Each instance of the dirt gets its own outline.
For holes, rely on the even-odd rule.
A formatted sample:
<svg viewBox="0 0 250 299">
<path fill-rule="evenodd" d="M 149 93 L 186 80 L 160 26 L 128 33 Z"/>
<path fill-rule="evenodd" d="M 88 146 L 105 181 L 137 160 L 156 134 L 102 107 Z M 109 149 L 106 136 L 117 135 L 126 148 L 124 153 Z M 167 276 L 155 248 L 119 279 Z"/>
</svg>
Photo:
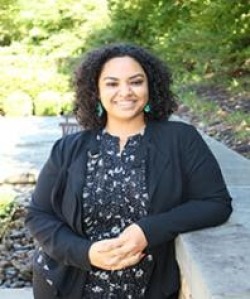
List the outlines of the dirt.
<svg viewBox="0 0 250 299">
<path fill-rule="evenodd" d="M 200 116 L 198 111 L 193 111 L 188 107 L 182 104 L 181 104 L 176 114 L 185 119 L 210 136 L 220 141 L 233 150 L 250 160 L 250 124 L 244 121 L 244 118 L 237 126 L 237 128 L 228 123 L 227 122 L 225 116 L 236 112 L 237 111 L 242 112 L 246 114 L 250 114 L 250 90 L 249 86 L 246 86 L 246 91 L 235 93 L 227 91 L 226 89 L 220 86 L 216 85 L 199 84 L 185 87 L 185 91 L 194 91 L 202 101 L 210 101 L 215 103 L 219 106 L 219 110 L 215 117 L 211 112 L 207 112 L 206 119 L 210 119 L 204 123 L 204 111 L 202 116 Z M 236 133 L 239 129 L 246 133 L 244 138 L 240 138 Z"/>
</svg>

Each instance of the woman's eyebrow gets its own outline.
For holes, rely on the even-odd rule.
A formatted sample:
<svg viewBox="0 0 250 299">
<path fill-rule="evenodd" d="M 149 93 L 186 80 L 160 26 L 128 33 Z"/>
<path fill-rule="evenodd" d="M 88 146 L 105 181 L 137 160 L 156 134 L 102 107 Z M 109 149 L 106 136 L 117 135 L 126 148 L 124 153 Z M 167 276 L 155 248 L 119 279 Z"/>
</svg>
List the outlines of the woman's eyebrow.
<svg viewBox="0 0 250 299">
<path fill-rule="evenodd" d="M 141 73 L 139 73 L 134 75 L 130 77 L 129 76 L 129 80 L 134 79 L 138 77 L 145 78 L 145 75 Z M 104 80 L 111 80 L 118 81 L 119 79 L 120 78 L 109 76 L 107 76 L 102 79 Z"/>
<path fill-rule="evenodd" d="M 114 80 L 118 81 L 119 79 L 115 77 L 107 76 L 108 77 L 104 77 L 103 80 Z"/>
<path fill-rule="evenodd" d="M 138 77 L 145 78 L 145 75 L 141 73 L 137 73 L 139 74 L 136 74 L 130 77 L 129 79 L 133 79 Z"/>
</svg>

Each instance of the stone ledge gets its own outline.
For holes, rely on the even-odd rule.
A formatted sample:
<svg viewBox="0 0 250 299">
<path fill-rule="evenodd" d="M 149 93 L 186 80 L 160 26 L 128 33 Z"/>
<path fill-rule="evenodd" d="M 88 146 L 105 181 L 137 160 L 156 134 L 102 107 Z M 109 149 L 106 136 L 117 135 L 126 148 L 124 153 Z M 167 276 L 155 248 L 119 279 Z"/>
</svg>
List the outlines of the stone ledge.
<svg viewBox="0 0 250 299">
<path fill-rule="evenodd" d="M 223 175 L 233 199 L 233 212 L 228 222 L 221 226 L 193 232 L 180 235 L 176 241 L 177 259 L 181 269 L 182 277 L 184 283 L 182 292 L 181 299 L 250 299 L 250 253 L 249 249 L 250 233 L 250 207 L 249 203 L 250 193 L 250 160 L 246 159 L 215 140 L 203 134 L 204 138 L 218 160 L 222 170 Z"/>
<path fill-rule="evenodd" d="M 22 184 L 36 184 L 38 175 L 38 172 L 36 171 L 31 171 L 27 172 L 23 172 L 21 173 L 11 174 L 7 175 L 6 177 L 0 178 L 0 185 L 6 185 L 11 184 L 9 185 Z"/>
</svg>

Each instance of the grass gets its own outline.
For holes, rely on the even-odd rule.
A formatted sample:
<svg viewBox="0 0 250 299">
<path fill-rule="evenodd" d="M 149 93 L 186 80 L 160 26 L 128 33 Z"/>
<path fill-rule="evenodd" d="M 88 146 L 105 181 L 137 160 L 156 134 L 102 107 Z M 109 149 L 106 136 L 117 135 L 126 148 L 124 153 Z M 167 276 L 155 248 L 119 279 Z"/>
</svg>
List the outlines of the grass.
<svg viewBox="0 0 250 299">
<path fill-rule="evenodd" d="M 12 216 L 15 206 L 15 193 L 7 190 L 0 190 L 0 240 L 4 233 L 7 228 Z"/>
<path fill-rule="evenodd" d="M 226 117 L 226 122 L 231 125 L 232 125 L 235 135 L 236 139 L 241 140 L 250 140 L 250 114 L 238 111 L 235 112 L 230 114 Z"/>
<path fill-rule="evenodd" d="M 176 88 L 181 102 L 190 109 L 193 115 L 197 117 L 198 121 L 205 125 L 210 126 L 217 123 L 223 124 L 225 127 L 230 128 L 230 131 L 233 136 L 234 142 L 239 143 L 248 143 L 250 139 L 250 114 L 244 111 L 238 110 L 228 112 L 221 109 L 220 105 L 211 99 L 202 97 L 197 95 L 195 91 L 190 91 L 186 84 L 187 88 L 180 88 L 178 93 L 178 85 Z M 248 100 L 249 95 L 247 95 L 248 91 L 245 80 L 238 80 L 236 85 L 232 87 L 232 82 L 222 80 L 219 86 L 224 86 L 226 90 L 234 94 L 238 95 L 243 93 L 246 94 L 246 100 Z M 237 104 L 237 98 L 234 103 Z M 217 82 L 211 82 L 215 84 Z"/>
<path fill-rule="evenodd" d="M 204 122 L 207 123 L 211 122 L 211 115 L 216 116 L 216 115 L 220 109 L 218 105 L 216 103 L 208 101 L 201 100 L 196 94 L 195 92 L 191 91 L 185 91 L 187 92 L 183 92 L 179 93 L 179 97 L 181 102 L 182 103 L 190 109 L 196 115 Z M 215 121 L 215 119 L 212 120 Z"/>
</svg>

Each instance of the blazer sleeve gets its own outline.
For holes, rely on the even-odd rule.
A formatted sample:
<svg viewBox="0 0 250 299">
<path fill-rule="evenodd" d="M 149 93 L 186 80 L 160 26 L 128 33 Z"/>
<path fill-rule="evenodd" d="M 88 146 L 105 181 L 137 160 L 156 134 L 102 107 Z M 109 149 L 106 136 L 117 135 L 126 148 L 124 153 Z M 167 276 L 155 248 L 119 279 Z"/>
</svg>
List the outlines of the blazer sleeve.
<svg viewBox="0 0 250 299">
<path fill-rule="evenodd" d="M 38 180 L 29 205 L 27 209 L 27 215 L 25 221 L 30 232 L 42 248 L 45 253 L 55 260 L 65 265 L 69 265 L 86 270 L 91 269 L 90 263 L 88 257 L 88 252 L 91 242 L 79 235 L 70 228 L 55 210 L 52 203 L 52 195 L 59 176 L 62 169 L 63 159 L 63 153 L 65 141 L 61 138 L 53 146 L 50 156 L 39 174 Z"/>
<path fill-rule="evenodd" d="M 182 168 L 182 178 L 184 186 L 184 190 L 182 203 L 166 212 L 148 216 L 139 220 L 137 224 L 142 228 L 147 239 L 149 248 L 156 246 L 169 241 L 176 237 L 179 233 L 183 233 L 208 227 L 220 225 L 228 219 L 232 211 L 231 198 L 226 187 L 220 168 L 215 158 L 200 134 L 191 126 L 186 126 L 181 138 L 180 147 L 180 156 Z"/>
</svg>

